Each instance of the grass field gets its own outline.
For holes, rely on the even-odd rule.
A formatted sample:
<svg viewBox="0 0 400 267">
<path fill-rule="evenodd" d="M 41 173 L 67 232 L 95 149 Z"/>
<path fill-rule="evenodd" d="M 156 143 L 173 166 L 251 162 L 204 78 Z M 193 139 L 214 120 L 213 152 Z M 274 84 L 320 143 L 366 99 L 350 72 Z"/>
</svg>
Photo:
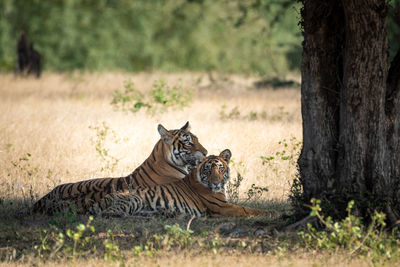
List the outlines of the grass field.
<svg viewBox="0 0 400 267">
<path fill-rule="evenodd" d="M 252 206 L 277 210 L 280 215 L 290 214 L 290 206 L 287 200 L 291 183 L 296 173 L 296 162 L 300 148 L 302 131 L 299 87 L 275 89 L 254 87 L 255 77 L 217 76 L 190 73 L 172 74 L 153 73 L 133 74 L 110 73 L 100 74 L 55 74 L 45 73 L 41 79 L 19 78 L 9 74 L 0 74 L 0 265 L 38 265 L 47 264 L 100 266 L 114 264 L 176 266 L 216 266 L 235 265 L 239 266 L 270 265 L 313 266 L 336 265 L 368 265 L 366 261 L 347 257 L 341 254 L 319 254 L 299 247 L 297 232 L 279 233 L 275 229 L 288 222 L 283 216 L 277 219 L 257 218 L 231 219 L 195 219 L 189 227 L 194 233 L 181 232 L 188 227 L 188 219 L 139 218 L 117 219 L 95 218 L 92 224 L 95 231 L 82 230 L 76 244 L 66 237 L 67 230 L 87 221 L 87 216 L 76 217 L 68 213 L 50 217 L 36 215 L 25 215 L 22 211 L 29 209 L 33 202 L 59 184 L 100 177 L 117 177 L 127 175 L 144 161 L 159 138 L 157 126 L 160 122 L 168 129 L 180 128 L 189 120 L 193 132 L 212 155 L 226 148 L 232 150 L 231 176 L 234 180 L 239 174 L 244 178 L 239 189 L 240 202 Z M 116 110 L 111 104 L 114 90 L 123 89 L 124 81 L 131 80 L 144 95 L 150 90 L 155 80 L 163 77 L 170 86 L 179 84 L 193 91 L 193 100 L 189 106 L 151 114 L 143 110 L 135 113 Z M 246 202 L 249 190 L 253 186 L 266 187 L 269 191 Z M 164 228 L 178 223 L 178 228 Z M 84 241 L 86 235 L 90 241 Z"/>
</svg>

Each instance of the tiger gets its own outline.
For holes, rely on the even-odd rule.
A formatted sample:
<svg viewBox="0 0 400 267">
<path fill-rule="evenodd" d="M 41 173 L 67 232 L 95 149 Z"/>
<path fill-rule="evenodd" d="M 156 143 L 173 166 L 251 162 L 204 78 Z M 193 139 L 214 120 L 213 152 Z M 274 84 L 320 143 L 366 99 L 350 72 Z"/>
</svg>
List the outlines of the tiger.
<svg viewBox="0 0 400 267">
<path fill-rule="evenodd" d="M 207 150 L 201 145 L 198 139 L 190 130 L 189 121 L 184 126 L 176 130 L 168 130 L 159 123 L 157 130 L 161 137 L 154 147 L 149 157 L 129 175 L 125 177 L 113 178 L 99 178 L 58 185 L 51 191 L 36 202 L 33 206 L 33 213 L 43 213 L 51 215 L 55 212 L 59 212 L 66 207 L 73 207 L 78 214 L 82 214 L 94 204 L 107 195 L 113 192 L 124 191 L 141 186 L 149 187 L 161 184 L 170 183 L 184 178 L 194 168 L 200 163 L 207 154 Z"/>
<path fill-rule="evenodd" d="M 197 217 L 207 216 L 216 217 L 235 217 L 265 215 L 274 216 L 275 212 L 249 208 L 228 203 L 225 194 L 225 186 L 230 177 L 229 162 L 232 155 L 230 149 L 226 149 L 217 156 L 211 155 L 207 157 L 201 162 L 199 166 L 181 180 L 172 183 L 147 187 L 139 187 L 131 191 L 111 193 L 104 198 L 91 209 L 88 213 L 100 215 L 107 217 L 124 217 L 133 215 L 160 214 L 169 217 L 187 215 Z"/>
</svg>

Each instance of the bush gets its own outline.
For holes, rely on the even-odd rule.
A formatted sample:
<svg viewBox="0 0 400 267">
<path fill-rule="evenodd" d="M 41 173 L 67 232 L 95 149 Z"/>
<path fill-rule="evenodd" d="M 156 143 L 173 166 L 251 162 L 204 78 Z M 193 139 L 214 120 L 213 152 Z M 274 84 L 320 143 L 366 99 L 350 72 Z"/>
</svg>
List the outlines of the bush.
<svg viewBox="0 0 400 267">
<path fill-rule="evenodd" d="M 172 87 L 168 86 L 164 79 L 160 79 L 155 81 L 150 92 L 146 95 L 142 93 L 134 87 L 133 81 L 125 81 L 124 86 L 125 90 L 121 92 L 118 90 L 114 91 L 112 104 L 116 110 L 129 111 L 134 113 L 144 108 L 150 113 L 153 114 L 160 112 L 166 112 L 170 108 L 182 108 L 189 105 L 193 98 L 193 93 L 190 89 L 185 89 L 180 85 L 176 85 Z"/>
<path fill-rule="evenodd" d="M 299 234 L 307 248 L 331 251 L 341 250 L 349 256 L 358 256 L 362 258 L 368 256 L 374 262 L 383 262 L 390 259 L 400 257 L 399 240 L 400 234 L 397 228 L 390 232 L 386 232 L 386 214 L 376 211 L 372 214 L 369 226 L 365 226 L 360 218 L 352 214 L 352 210 L 354 206 L 354 201 L 349 201 L 347 209 L 347 217 L 340 221 L 333 221 L 331 217 L 326 217 L 321 214 L 320 200 L 312 199 L 311 204 L 311 216 L 317 217 L 319 222 L 323 225 L 324 230 L 318 230 L 309 223 L 307 226 L 308 232 L 299 232 Z"/>
</svg>

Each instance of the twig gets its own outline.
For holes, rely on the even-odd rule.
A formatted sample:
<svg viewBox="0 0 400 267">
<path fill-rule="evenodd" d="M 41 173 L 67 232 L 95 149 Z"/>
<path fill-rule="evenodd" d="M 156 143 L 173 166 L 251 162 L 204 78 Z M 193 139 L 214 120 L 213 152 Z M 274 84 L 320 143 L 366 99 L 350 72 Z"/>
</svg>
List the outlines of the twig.
<svg viewBox="0 0 400 267">
<path fill-rule="evenodd" d="M 186 231 L 189 231 L 190 230 L 190 226 L 195 217 L 194 215 L 193 215 L 188 222 L 186 229 Z"/>
</svg>

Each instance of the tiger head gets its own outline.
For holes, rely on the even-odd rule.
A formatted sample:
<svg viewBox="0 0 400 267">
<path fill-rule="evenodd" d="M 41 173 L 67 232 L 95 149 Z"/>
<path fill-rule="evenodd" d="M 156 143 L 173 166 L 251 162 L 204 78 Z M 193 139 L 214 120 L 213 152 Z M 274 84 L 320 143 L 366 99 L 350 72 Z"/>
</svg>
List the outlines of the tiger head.
<svg viewBox="0 0 400 267">
<path fill-rule="evenodd" d="M 195 135 L 190 132 L 189 121 L 183 127 L 177 130 L 168 130 L 160 124 L 158 126 L 158 131 L 161 137 L 161 140 L 170 147 L 170 155 L 168 155 L 169 161 L 174 165 L 185 170 L 187 174 L 193 169 L 204 159 L 207 154 L 207 150 L 199 143 L 198 139 Z"/>
<path fill-rule="evenodd" d="M 231 156 L 231 152 L 229 149 L 225 149 L 225 150 L 221 152 L 219 156 L 210 155 L 199 165 L 197 173 L 197 178 L 199 183 L 217 193 L 221 192 L 224 193 L 225 191 L 225 185 L 229 178 L 229 163 Z"/>
</svg>

